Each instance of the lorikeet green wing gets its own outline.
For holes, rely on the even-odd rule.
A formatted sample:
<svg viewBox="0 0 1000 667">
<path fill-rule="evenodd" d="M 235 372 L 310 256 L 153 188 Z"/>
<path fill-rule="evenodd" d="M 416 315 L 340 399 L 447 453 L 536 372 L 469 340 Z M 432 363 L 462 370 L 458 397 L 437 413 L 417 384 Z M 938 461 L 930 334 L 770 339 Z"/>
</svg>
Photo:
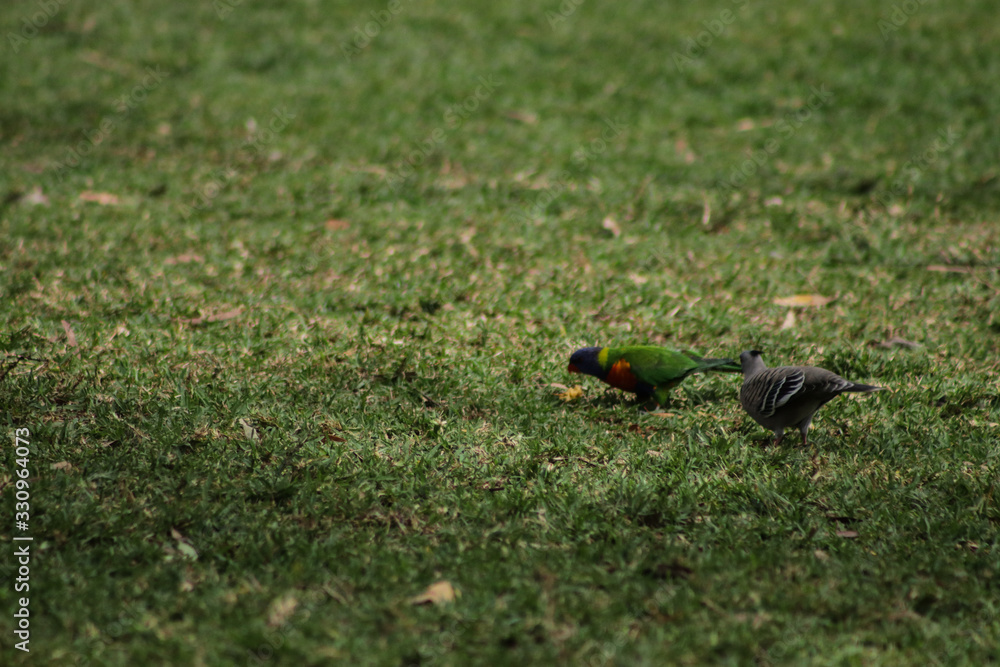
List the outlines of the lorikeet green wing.
<svg viewBox="0 0 1000 667">
<path fill-rule="evenodd" d="M 731 359 L 706 359 L 695 354 L 654 346 L 624 346 L 611 348 L 594 347 L 577 350 L 571 357 L 569 370 L 594 376 L 614 387 L 636 394 L 644 399 L 653 398 L 662 406 L 668 399 L 669 391 L 694 372 L 707 371 L 741 372 L 741 366 Z"/>
</svg>

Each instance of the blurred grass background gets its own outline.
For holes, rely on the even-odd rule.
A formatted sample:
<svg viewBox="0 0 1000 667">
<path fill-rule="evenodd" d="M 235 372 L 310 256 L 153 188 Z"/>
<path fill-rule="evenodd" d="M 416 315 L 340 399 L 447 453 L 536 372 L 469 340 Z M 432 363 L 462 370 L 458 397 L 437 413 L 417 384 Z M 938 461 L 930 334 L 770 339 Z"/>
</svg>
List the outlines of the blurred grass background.
<svg viewBox="0 0 1000 667">
<path fill-rule="evenodd" d="M 996 449 L 1000 418 L 999 55 L 991 48 L 1000 31 L 992 3 L 624 3 L 264 3 L 10 2 L 0 8 L 5 50 L 0 62 L 0 281 L 4 322 L 1 404 L 9 427 L 32 431 L 32 650 L 54 664 L 505 664 L 513 662 L 587 664 L 984 664 L 998 659 Z M 626 342 L 692 347 L 716 357 L 758 347 L 770 364 L 813 363 L 893 392 L 832 403 L 816 417 L 809 450 L 763 447 L 767 434 L 740 411 L 735 377 L 698 377 L 685 384 L 664 416 L 640 412 L 627 399 L 587 381 L 583 400 L 561 403 L 567 356 L 577 346 Z M 414 606 L 410 598 L 442 578 L 461 592 L 452 604 Z M 5 447 L 2 503 L 13 508 L 14 452 Z M 831 298 L 825 306 L 790 308 L 774 302 L 798 294 Z M 4 654 L 21 665 L 32 659 L 10 647 L 10 614 L 1 621 Z M 13 583 L 4 583 L 0 597 L 13 610 Z"/>
</svg>

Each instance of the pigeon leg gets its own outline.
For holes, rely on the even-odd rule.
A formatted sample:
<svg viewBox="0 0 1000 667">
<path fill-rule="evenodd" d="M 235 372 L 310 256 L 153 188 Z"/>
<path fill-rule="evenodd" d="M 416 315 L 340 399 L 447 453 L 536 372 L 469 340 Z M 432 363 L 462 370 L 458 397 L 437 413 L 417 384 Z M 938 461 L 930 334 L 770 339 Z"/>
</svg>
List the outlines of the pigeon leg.
<svg viewBox="0 0 1000 667">
<path fill-rule="evenodd" d="M 800 431 L 802 440 L 802 446 L 805 447 L 807 443 L 807 435 L 812 419 L 812 415 L 808 416 L 797 425 Z"/>
</svg>

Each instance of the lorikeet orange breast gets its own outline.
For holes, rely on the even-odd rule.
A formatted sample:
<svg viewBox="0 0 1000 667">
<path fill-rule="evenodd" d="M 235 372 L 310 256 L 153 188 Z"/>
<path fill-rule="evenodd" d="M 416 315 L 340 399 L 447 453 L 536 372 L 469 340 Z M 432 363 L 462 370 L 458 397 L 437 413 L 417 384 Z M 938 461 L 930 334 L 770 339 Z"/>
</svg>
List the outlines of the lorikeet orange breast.
<svg viewBox="0 0 1000 667">
<path fill-rule="evenodd" d="M 741 366 L 731 359 L 706 359 L 689 352 L 683 352 L 656 346 L 624 346 L 620 347 L 590 347 L 579 349 L 571 355 L 568 372 L 592 375 L 614 387 L 635 394 L 644 399 L 653 398 L 661 405 L 665 403 L 670 389 L 681 382 L 691 373 L 704 371 L 741 372 Z"/>
</svg>

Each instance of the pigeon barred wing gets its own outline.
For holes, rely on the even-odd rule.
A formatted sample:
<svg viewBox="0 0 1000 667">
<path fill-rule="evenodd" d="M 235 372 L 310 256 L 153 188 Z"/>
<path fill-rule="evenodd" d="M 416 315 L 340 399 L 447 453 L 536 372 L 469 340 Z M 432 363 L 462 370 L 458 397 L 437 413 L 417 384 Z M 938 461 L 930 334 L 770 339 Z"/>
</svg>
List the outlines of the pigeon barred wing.
<svg viewBox="0 0 1000 667">
<path fill-rule="evenodd" d="M 750 417 L 775 433 L 775 444 L 780 444 L 787 428 L 794 427 L 800 431 L 803 447 L 807 442 L 807 434 L 814 414 L 824 405 L 842 393 L 881 391 L 882 387 L 851 382 L 828 370 L 810 366 L 786 366 L 768 369 L 764 364 L 759 351 L 748 350 L 741 353 L 740 358 L 744 380 L 740 393 L 740 402 Z"/>
<path fill-rule="evenodd" d="M 843 392 L 855 391 L 861 386 L 853 383 L 828 370 L 814 367 L 801 367 L 805 374 L 805 384 L 802 392 L 827 395 L 831 398 Z"/>
<path fill-rule="evenodd" d="M 772 417 L 776 410 L 786 404 L 801 390 L 805 380 L 805 374 L 800 370 L 794 370 L 777 373 L 773 372 L 785 369 L 772 369 L 772 372 L 766 372 L 759 377 L 759 381 L 766 383 L 766 391 L 759 408 L 760 414 L 764 417 Z"/>
</svg>

